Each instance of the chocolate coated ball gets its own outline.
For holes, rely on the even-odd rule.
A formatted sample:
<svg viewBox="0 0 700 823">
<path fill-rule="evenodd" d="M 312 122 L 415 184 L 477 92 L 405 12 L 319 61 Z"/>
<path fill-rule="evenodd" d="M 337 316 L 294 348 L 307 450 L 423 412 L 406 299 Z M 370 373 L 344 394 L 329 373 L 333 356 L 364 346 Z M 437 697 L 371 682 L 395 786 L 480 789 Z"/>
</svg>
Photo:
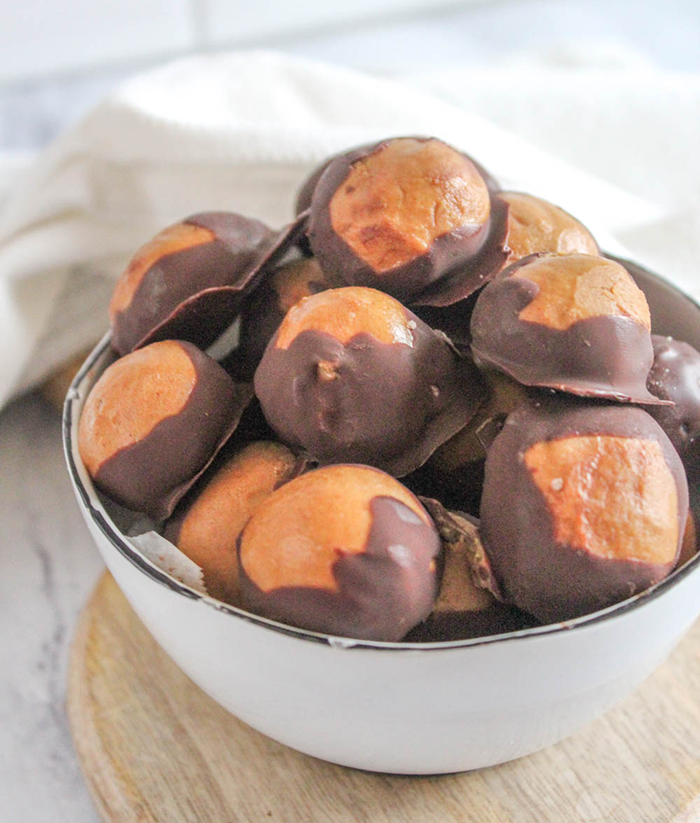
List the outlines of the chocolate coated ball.
<svg viewBox="0 0 700 823">
<path fill-rule="evenodd" d="M 417 499 L 400 483 L 377 469 L 355 465 L 338 465 L 319 469 L 298 477 L 271 494 L 256 510 L 239 538 L 242 598 L 246 608 L 263 616 L 306 629 L 360 639 L 398 641 L 430 613 L 437 591 L 436 561 L 441 545 L 435 526 Z"/>
<path fill-rule="evenodd" d="M 579 253 L 597 256 L 599 252 L 599 247 L 589 230 L 569 213 L 547 201 L 529 194 L 517 192 L 502 192 L 501 196 L 509 205 L 507 244 L 509 248 L 508 265 L 532 254 L 539 253 L 553 253 L 564 254 Z"/>
<path fill-rule="evenodd" d="M 118 360 L 106 369 L 92 389 L 84 405 L 79 426 L 79 449 L 81 457 L 96 486 L 119 504 L 157 519 L 168 517 L 176 504 L 231 434 L 251 396 L 249 389 L 238 387 L 218 364 L 191 344 L 180 341 L 162 341 L 140 349 Z"/>
<path fill-rule="evenodd" d="M 306 217 L 300 217 L 276 234 L 258 221 L 227 212 L 210 212 L 194 215 L 162 232 L 139 250 L 116 285 L 110 306 L 113 347 L 121 354 L 155 341 L 166 339 L 185 339 L 205 349 L 235 321 L 244 297 L 252 290 L 266 269 L 276 264 L 297 241 L 306 226 Z"/>
<path fill-rule="evenodd" d="M 392 297 L 381 292 L 359 287 L 328 290 L 304 299 L 292 307 L 272 339 L 255 374 L 255 389 L 268 422 L 279 438 L 323 463 L 359 462 L 377 466 L 399 477 L 422 465 L 436 447 L 463 426 L 484 398 L 484 382 L 471 362 L 458 357 L 448 343 Z"/>
<path fill-rule="evenodd" d="M 397 138 L 347 153 L 330 161 L 313 191 L 309 229 L 311 247 L 324 270 L 350 284 L 375 287 L 406 300 L 459 266 L 473 260 L 487 240 L 491 221 L 491 195 L 486 181 L 470 158 L 436 138 Z"/>
<path fill-rule="evenodd" d="M 478 521 L 471 520 L 457 512 L 449 512 L 434 501 L 423 500 L 435 522 L 442 540 L 442 559 L 439 591 L 432 611 L 426 620 L 414 628 L 405 639 L 410 642 L 439 642 L 473 638 L 499 634 L 529 627 L 537 623 L 531 617 L 499 601 L 489 589 L 480 584 L 478 572 L 479 558 L 484 554 L 478 533 Z"/>
<path fill-rule="evenodd" d="M 651 404 L 663 403 L 647 391 L 646 379 L 653 360 L 649 310 L 645 296 L 622 266 L 608 259 L 582 254 L 565 255 L 539 255 L 526 258 L 503 271 L 479 295 L 471 320 L 472 350 L 478 363 L 498 369 L 525 385 L 551 388 L 580 395 Z"/>
<path fill-rule="evenodd" d="M 205 347 L 234 319 L 242 288 L 274 243 L 274 233 L 260 222 L 230 213 L 219 212 L 198 214 L 165 229 L 139 249 L 116 285 L 109 308 L 112 330 L 112 345 L 122 355 L 153 340 L 179 336 Z M 201 322 L 202 305 L 193 317 L 192 300 L 204 300 L 207 314 L 212 313 L 214 324 Z M 215 311 L 222 303 L 221 295 L 214 299 L 207 295 L 207 290 L 227 287 L 224 311 Z"/>
<path fill-rule="evenodd" d="M 655 396 L 663 400 L 672 401 L 675 405 L 654 408 L 649 411 L 662 427 L 678 451 L 688 472 L 694 476 L 700 474 L 700 353 L 690 345 L 666 336 L 652 335 L 654 361 L 647 382 L 648 389 Z"/>
<path fill-rule="evenodd" d="M 688 510 L 688 489 L 680 458 L 660 426 L 643 409 L 619 405 L 602 406 L 561 398 L 519 407 L 509 418 L 487 454 L 481 510 L 480 533 L 497 581 L 506 599 L 544 622 L 566 620 L 604 608 L 642 591 L 664 578 L 676 564 Z"/>
<path fill-rule="evenodd" d="M 287 263 L 272 271 L 242 308 L 239 345 L 228 360 L 227 370 L 239 379 L 251 379 L 261 359 L 267 345 L 291 307 L 304 298 L 325 290 L 331 286 L 315 258 L 303 258 Z"/>
<path fill-rule="evenodd" d="M 300 473 L 304 463 L 282 444 L 271 442 L 259 441 L 249 444 L 223 460 L 194 487 L 165 527 L 164 537 L 174 544 L 202 569 L 207 590 L 211 595 L 235 605 L 239 603 L 237 540 L 243 528 L 256 508 L 274 491 Z"/>
</svg>

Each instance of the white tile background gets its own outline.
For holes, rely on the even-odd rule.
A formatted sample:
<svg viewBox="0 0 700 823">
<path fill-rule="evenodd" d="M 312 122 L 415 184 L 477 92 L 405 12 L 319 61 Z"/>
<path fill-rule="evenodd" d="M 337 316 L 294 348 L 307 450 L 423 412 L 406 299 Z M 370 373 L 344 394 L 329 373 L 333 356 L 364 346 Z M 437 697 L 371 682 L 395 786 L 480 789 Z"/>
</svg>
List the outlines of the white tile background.
<svg viewBox="0 0 700 823">
<path fill-rule="evenodd" d="M 0 0 L 0 151 L 40 148 L 128 75 L 176 55 L 243 45 L 270 47 L 303 56 L 386 74 L 461 64 L 499 64 L 523 53 L 555 51 L 576 43 L 584 57 L 591 44 L 608 51 L 613 62 L 621 49 L 662 68 L 700 72 L 700 0 L 460 0 L 213 0 Z"/>
<path fill-rule="evenodd" d="M 159 58 L 192 50 L 242 44 L 257 40 L 326 29 L 423 9 L 456 5 L 448 0 L 352 0 L 346 3 L 335 0 L 23 0 L 19 2 L 1 2 L 2 22 L 0 29 L 0 82 L 82 70 L 103 65 Z"/>
<path fill-rule="evenodd" d="M 194 0 L 200 10 L 202 23 L 201 31 L 205 44 L 217 46 L 243 42 L 263 36 L 282 36 L 322 30 L 347 24 L 356 24 L 361 21 L 405 14 L 416 10 L 456 5 L 448 0 L 352 0 L 348 3 L 337 0 L 250 0 L 243 2 L 238 0 Z"/>
<path fill-rule="evenodd" d="M 182 53 L 245 45 L 271 46 L 373 70 L 388 71 L 406 70 L 416 63 L 428 68 L 431 62 L 477 62 L 511 51 L 589 37 L 610 37 L 636 45 L 656 61 L 681 69 L 700 70 L 700 0 L 0 0 L 0 85 L 98 73 L 119 67 L 144 66 Z"/>
<path fill-rule="evenodd" d="M 0 28 L 0 80 L 6 80 L 88 68 L 112 62 L 124 62 L 135 59 L 186 50 L 195 46 L 196 14 L 191 0 L 20 0 L 20 2 L 0 2 L 2 21 Z"/>
</svg>

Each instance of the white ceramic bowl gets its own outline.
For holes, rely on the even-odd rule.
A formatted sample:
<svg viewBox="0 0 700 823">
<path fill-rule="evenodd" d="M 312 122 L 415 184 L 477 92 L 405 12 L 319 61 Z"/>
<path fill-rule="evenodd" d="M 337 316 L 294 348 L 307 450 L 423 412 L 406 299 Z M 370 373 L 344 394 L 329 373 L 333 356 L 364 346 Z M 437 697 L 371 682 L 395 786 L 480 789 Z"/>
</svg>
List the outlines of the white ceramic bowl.
<svg viewBox="0 0 700 823">
<path fill-rule="evenodd" d="M 65 405 L 63 430 L 68 467 L 82 513 L 106 563 L 128 600 L 160 645 L 195 683 L 232 713 L 261 732 L 296 749 L 328 761 L 369 770 L 408 774 L 446 773 L 485 767 L 520 757 L 556 742 L 603 713 L 645 679 L 673 648 L 700 613 L 700 556 L 649 591 L 608 609 L 569 622 L 481 639 L 429 644 L 401 644 L 345 640 L 285 626 L 226 605 L 190 589 L 156 568 L 125 541 L 103 508 L 77 452 L 77 425 L 84 398 L 110 357 L 106 338 L 91 354 L 75 380 Z M 655 276 L 637 278 L 648 298 L 658 333 L 671 334 L 700 348 L 700 307 Z"/>
</svg>

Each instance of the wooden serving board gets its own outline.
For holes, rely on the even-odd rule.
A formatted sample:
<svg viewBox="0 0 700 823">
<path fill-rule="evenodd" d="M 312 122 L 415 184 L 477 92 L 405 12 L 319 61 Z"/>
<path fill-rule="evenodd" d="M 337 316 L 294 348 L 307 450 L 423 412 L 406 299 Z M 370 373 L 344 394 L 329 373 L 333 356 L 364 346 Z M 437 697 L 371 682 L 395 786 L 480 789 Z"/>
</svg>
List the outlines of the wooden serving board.
<svg viewBox="0 0 700 823">
<path fill-rule="evenodd" d="M 276 821 L 283 823 L 555 823 L 695 823 L 700 820 L 700 621 L 671 657 L 636 693 L 622 702 L 611 713 L 562 743 L 519 761 L 471 773 L 438 777 L 402 777 L 372 774 L 328 764 L 296 752 L 261 735 L 227 713 L 195 686 L 162 652 L 126 602 L 110 575 L 104 575 L 83 613 L 73 645 L 69 677 L 68 706 L 75 744 L 90 789 L 103 819 L 112 823 L 245 823 Z"/>
</svg>

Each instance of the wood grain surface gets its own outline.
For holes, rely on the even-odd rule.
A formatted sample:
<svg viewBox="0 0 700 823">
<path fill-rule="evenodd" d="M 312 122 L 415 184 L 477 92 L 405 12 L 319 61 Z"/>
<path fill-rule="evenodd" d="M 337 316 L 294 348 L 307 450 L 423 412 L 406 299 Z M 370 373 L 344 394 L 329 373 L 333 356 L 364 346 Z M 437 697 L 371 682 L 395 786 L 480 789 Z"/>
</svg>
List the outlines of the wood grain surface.
<svg viewBox="0 0 700 823">
<path fill-rule="evenodd" d="M 296 752 L 257 733 L 227 713 L 195 686 L 162 652 L 135 615 L 109 575 L 105 574 L 85 609 L 74 642 L 70 666 L 68 707 L 76 748 L 97 807 L 108 823 L 246 823 L 276 821 L 287 823 L 583 823 L 695 823 L 700 820 L 700 622 L 672 656 L 641 688 L 604 717 L 562 743 L 519 761 L 471 773 L 438 777 L 402 777 L 372 774 L 328 764 Z"/>
</svg>

